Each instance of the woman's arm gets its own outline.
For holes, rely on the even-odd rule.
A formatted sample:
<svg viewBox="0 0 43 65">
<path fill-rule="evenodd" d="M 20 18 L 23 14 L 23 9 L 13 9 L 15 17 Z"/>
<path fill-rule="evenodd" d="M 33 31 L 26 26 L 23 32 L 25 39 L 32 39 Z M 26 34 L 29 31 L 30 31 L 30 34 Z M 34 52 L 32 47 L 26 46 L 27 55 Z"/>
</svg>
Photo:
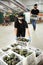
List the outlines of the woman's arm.
<svg viewBox="0 0 43 65">
<path fill-rule="evenodd" d="M 16 37 L 17 33 L 17 28 L 14 28 L 14 34 Z"/>
<path fill-rule="evenodd" d="M 30 37 L 30 33 L 29 28 L 26 28 L 26 37 Z"/>
</svg>

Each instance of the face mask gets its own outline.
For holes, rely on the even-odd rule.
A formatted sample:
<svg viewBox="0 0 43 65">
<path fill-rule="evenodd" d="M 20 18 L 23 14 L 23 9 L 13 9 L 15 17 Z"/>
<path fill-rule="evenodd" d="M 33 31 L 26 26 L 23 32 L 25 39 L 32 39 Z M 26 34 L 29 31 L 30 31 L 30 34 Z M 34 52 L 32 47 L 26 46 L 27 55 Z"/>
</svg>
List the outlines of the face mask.
<svg viewBox="0 0 43 65">
<path fill-rule="evenodd" d="M 33 7 L 36 9 L 37 9 L 37 7 Z"/>
<path fill-rule="evenodd" d="M 23 19 L 19 19 L 21 22 L 25 20 Z"/>
</svg>

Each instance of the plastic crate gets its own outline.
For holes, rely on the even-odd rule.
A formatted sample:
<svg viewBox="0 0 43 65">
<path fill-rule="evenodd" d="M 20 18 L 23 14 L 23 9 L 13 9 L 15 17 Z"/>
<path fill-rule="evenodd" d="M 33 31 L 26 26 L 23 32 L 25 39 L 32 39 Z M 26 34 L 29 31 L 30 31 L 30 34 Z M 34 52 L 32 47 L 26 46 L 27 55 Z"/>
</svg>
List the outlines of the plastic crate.
<svg viewBox="0 0 43 65">
<path fill-rule="evenodd" d="M 3 56 L 4 52 L 0 49 L 0 58 Z"/>
<path fill-rule="evenodd" d="M 23 65 L 36 65 L 35 57 L 35 53 L 32 53 L 32 54 L 26 57 L 23 61 Z"/>
<path fill-rule="evenodd" d="M 11 51 L 9 51 L 8 54 L 4 54 L 1 58 L 0 61 L 1 59 L 0 64 L 1 65 L 9 65 L 2 59 L 6 56 L 10 57 L 10 56 L 12 53 L 20 59 L 20 63 L 19 61 L 16 65 L 21 65 L 21 61 L 20 57 L 15 54 Z"/>
<path fill-rule="evenodd" d="M 33 51 L 26 49 L 28 48 L 22 47 L 20 45 L 18 46 L 15 48 L 14 47 L 14 52 L 13 49 L 11 49 L 13 52 L 18 55 L 24 58 L 26 57 L 23 55 L 21 55 L 21 52 L 24 50 L 26 50 L 29 55 L 29 53 L 33 53 L 35 51 L 31 50 Z M 20 54 L 15 51 L 15 49 L 20 49 Z M 27 54 L 26 58 L 28 56 Z M 31 55 L 32 54 L 30 54 L 30 55 Z"/>
<path fill-rule="evenodd" d="M 1 59 L 0 60 L 0 65 L 9 65 L 7 64 Z"/>
<path fill-rule="evenodd" d="M 36 64 L 38 64 L 42 59 L 43 61 L 43 53 L 41 54 L 37 57 L 36 58 Z"/>
</svg>

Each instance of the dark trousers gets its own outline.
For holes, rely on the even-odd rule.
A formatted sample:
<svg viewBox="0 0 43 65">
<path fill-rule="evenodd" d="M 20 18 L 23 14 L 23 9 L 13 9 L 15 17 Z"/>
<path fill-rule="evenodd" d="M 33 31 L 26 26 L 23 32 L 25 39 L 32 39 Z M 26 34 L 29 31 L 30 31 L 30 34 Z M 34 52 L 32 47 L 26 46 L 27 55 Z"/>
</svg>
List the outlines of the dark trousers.
<svg viewBox="0 0 43 65">
<path fill-rule="evenodd" d="M 32 20 L 33 29 L 36 30 L 36 20 Z"/>
</svg>

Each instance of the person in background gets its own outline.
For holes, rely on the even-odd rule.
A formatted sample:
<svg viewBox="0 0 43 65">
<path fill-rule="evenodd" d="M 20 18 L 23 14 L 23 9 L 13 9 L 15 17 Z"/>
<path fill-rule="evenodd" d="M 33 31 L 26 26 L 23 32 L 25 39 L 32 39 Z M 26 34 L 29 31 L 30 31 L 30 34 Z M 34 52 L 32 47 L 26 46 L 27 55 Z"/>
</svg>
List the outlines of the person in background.
<svg viewBox="0 0 43 65">
<path fill-rule="evenodd" d="M 18 20 L 17 16 L 18 18 L 18 15 L 15 15 L 14 18 L 14 22 L 17 22 Z"/>
<path fill-rule="evenodd" d="M 34 4 L 34 9 L 31 10 L 31 16 L 33 17 L 31 22 L 32 22 L 33 27 L 34 31 L 36 30 L 36 26 L 37 16 L 39 14 L 39 10 L 37 8 L 37 4 Z"/>
<path fill-rule="evenodd" d="M 29 37 L 30 39 L 30 33 L 27 22 L 26 23 L 25 18 L 22 12 L 21 11 L 18 15 L 17 19 L 18 18 L 15 22 L 14 29 L 14 30 L 16 37 Z"/>
<path fill-rule="evenodd" d="M 9 16 L 5 16 L 5 23 L 6 27 L 10 22 L 10 20 Z"/>
</svg>

